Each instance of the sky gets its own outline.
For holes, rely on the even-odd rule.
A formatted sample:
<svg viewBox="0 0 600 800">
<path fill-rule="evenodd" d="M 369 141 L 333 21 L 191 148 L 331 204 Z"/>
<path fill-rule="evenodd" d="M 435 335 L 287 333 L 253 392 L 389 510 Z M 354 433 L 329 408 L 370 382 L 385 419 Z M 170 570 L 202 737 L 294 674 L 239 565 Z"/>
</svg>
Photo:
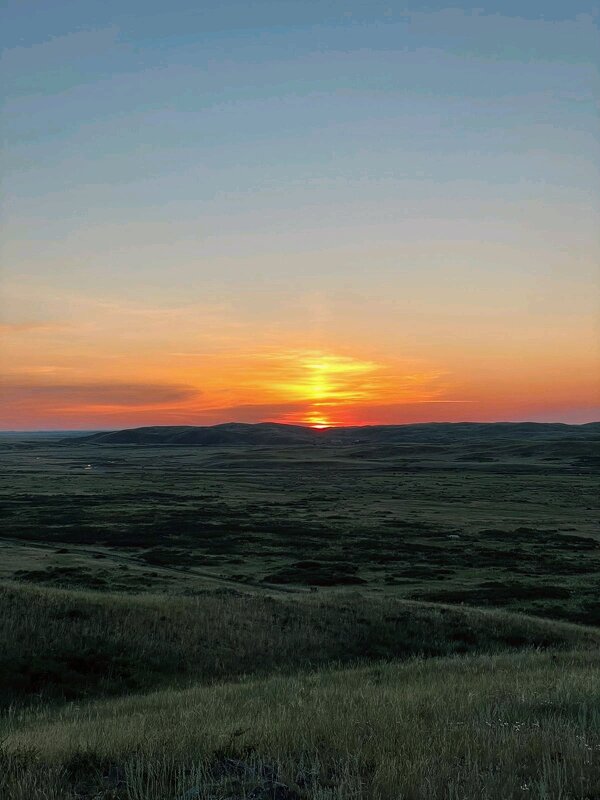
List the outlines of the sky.
<svg viewBox="0 0 600 800">
<path fill-rule="evenodd" d="M 525 420 L 581 423 L 600 419 L 600 41 L 598 5 L 586 0 L 493 0 L 397 3 L 386 0 L 202 0 L 5 0 L 2 13 L 2 239 L 0 275 L 1 429 L 105 429 L 144 425 L 274 421 L 317 426 L 449 421 Z"/>
</svg>

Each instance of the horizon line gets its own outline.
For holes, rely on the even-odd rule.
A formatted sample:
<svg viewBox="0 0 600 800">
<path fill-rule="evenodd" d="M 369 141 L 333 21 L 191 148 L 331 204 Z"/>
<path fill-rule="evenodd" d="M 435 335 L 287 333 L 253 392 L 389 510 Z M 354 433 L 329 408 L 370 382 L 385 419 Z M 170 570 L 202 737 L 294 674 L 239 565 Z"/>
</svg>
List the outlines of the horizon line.
<svg viewBox="0 0 600 800">
<path fill-rule="evenodd" d="M 450 425 L 454 426 L 465 425 L 562 425 L 570 427 L 579 427 L 589 425 L 600 424 L 600 419 L 583 422 L 543 421 L 527 419 L 523 420 L 501 420 L 490 421 L 467 420 L 461 421 L 440 421 L 370 424 L 316 426 L 308 424 L 280 422 L 267 420 L 258 422 L 246 422 L 234 420 L 206 425 L 189 423 L 169 425 L 160 424 L 140 425 L 129 427 L 90 428 L 39 428 L 17 429 L 0 429 L 0 434 L 85 433 L 97 433 L 154 428 L 213 428 L 231 425 L 242 425 L 252 427 L 264 425 L 276 425 L 282 427 L 302 428 L 321 432 L 326 431 L 371 428 L 412 427 L 429 425 L 433 426 Z"/>
</svg>

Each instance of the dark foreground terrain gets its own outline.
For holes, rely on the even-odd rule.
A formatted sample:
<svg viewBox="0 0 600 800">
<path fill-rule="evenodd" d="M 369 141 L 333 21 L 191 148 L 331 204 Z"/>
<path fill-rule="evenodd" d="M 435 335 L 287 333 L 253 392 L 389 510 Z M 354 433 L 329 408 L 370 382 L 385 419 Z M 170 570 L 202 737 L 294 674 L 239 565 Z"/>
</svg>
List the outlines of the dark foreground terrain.
<svg viewBox="0 0 600 800">
<path fill-rule="evenodd" d="M 0 628 L 0 796 L 16 800 L 251 800 L 368 799 L 600 800 L 600 535 L 598 528 L 600 425 L 436 425 L 318 431 L 275 425 L 156 429 L 79 435 L 1 435 Z"/>
</svg>

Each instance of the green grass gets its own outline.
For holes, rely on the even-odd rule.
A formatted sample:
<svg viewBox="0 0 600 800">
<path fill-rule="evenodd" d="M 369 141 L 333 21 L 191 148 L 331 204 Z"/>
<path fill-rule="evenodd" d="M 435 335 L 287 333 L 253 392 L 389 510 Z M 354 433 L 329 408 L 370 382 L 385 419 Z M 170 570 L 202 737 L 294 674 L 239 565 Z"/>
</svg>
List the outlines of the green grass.
<svg viewBox="0 0 600 800">
<path fill-rule="evenodd" d="M 425 426 L 410 443 L 404 431 L 362 442 L 291 447 L 143 447 L 65 443 L 42 438 L 0 437 L 0 514 L 0 799 L 5 800 L 513 800 L 600 800 L 600 626 L 600 535 L 598 531 L 596 429 L 498 426 L 488 433 Z"/>
<path fill-rule="evenodd" d="M 72 592 L 32 587 L 4 586 L 0 590 L 0 697 L 4 705 L 39 697 L 57 700 L 144 690 L 171 682 L 212 681 L 243 675 L 295 670 L 336 663 L 352 663 L 362 659 L 407 658 L 417 655 L 435 656 L 528 647 L 552 648 L 599 646 L 599 630 L 499 612 L 440 606 L 352 594 L 322 599 L 316 596 L 276 598 L 238 593 L 206 594 L 196 598 L 113 595 L 90 592 Z"/>
<path fill-rule="evenodd" d="M 191 592 L 207 588 L 240 586 L 258 593 L 344 592 L 349 584 L 394 597 L 494 607 L 591 625 L 600 624 L 600 546 L 597 466 L 581 458 L 581 447 L 597 447 L 594 430 L 568 429 L 561 434 L 559 451 L 552 437 L 529 439 L 517 430 L 490 441 L 464 434 L 453 443 L 409 444 L 384 443 L 287 447 L 145 447 L 0 440 L 0 511 L 4 520 L 0 537 L 0 578 L 55 587 L 100 589 L 109 592 Z"/>
<path fill-rule="evenodd" d="M 335 669 L 160 692 L 51 710 L 17 712 L 3 721 L 4 767 L 0 775 L 3 796 L 16 800 L 74 800 L 78 798 L 126 798 L 130 800 L 174 800 L 184 795 L 214 800 L 229 798 L 277 798 L 415 800 L 591 800 L 600 794 L 600 655 L 596 652 L 538 653 L 411 660 L 403 664 L 380 663 L 358 668 Z"/>
</svg>

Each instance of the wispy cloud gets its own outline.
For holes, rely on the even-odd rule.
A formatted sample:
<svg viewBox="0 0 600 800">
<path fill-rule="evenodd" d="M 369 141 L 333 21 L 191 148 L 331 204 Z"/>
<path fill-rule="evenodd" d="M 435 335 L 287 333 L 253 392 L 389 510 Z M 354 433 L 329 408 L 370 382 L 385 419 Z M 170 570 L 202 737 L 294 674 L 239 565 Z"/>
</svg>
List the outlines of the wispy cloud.
<svg viewBox="0 0 600 800">
<path fill-rule="evenodd" d="M 1 394 L 5 402 L 17 405 L 35 403 L 40 411 L 51 409 L 59 410 L 72 409 L 84 412 L 91 409 L 141 407 L 154 407 L 180 403 L 198 398 L 200 394 L 199 390 L 190 386 L 153 383 L 92 383 L 44 384 L 29 382 L 25 383 L 3 384 Z"/>
</svg>

